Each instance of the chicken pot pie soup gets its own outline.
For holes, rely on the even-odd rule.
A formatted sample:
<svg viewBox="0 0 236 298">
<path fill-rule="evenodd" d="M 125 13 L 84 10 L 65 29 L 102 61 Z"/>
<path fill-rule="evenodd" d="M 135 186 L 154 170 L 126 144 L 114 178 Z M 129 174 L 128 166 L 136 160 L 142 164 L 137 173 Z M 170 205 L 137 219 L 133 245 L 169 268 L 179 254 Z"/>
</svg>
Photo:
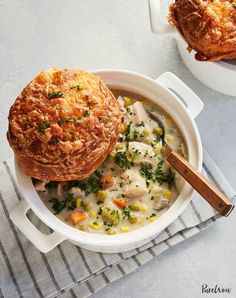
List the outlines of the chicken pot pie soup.
<svg viewBox="0 0 236 298">
<path fill-rule="evenodd" d="M 122 115 L 122 122 L 119 137 L 113 150 L 99 168 L 90 176 L 82 180 L 73 180 L 66 182 L 58 182 L 54 181 L 48 182 L 34 181 L 35 188 L 46 205 L 57 217 L 66 223 L 85 232 L 113 235 L 120 233 L 125 233 L 142 227 L 158 219 L 175 201 L 180 191 L 183 182 L 180 176 L 166 163 L 162 154 L 162 143 L 161 138 L 162 130 L 155 121 L 150 118 L 146 110 L 153 110 L 161 116 L 166 129 L 166 141 L 177 151 L 187 159 L 186 147 L 180 131 L 171 117 L 166 114 L 163 110 L 139 95 L 120 90 L 112 90 L 118 101 Z"/>
</svg>

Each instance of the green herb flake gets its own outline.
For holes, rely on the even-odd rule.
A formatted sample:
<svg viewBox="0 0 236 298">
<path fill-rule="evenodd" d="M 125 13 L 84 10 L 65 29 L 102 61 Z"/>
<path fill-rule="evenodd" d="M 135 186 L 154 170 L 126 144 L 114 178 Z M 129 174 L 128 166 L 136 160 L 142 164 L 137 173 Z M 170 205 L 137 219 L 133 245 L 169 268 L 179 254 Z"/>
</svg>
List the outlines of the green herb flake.
<svg viewBox="0 0 236 298">
<path fill-rule="evenodd" d="M 50 141 L 49 140 L 49 144 L 54 145 L 56 145 L 59 141 L 59 139 L 55 137 L 52 137 Z"/>
<path fill-rule="evenodd" d="M 54 181 L 50 181 L 52 182 L 47 183 L 45 186 L 46 189 L 50 191 L 53 190 L 57 189 L 58 185 L 58 182 Z"/>
<path fill-rule="evenodd" d="M 160 159 L 155 172 L 155 177 L 158 183 L 161 185 L 164 183 L 167 183 L 170 188 L 174 185 L 175 179 L 175 174 L 170 167 L 166 173 L 163 170 L 163 166 L 164 160 L 162 159 Z"/>
<path fill-rule="evenodd" d="M 70 134 L 72 138 L 72 140 L 73 142 L 77 140 L 77 137 L 75 133 L 74 132 L 70 132 Z"/>
<path fill-rule="evenodd" d="M 59 90 L 55 92 L 49 92 L 48 95 L 49 99 L 59 98 L 63 97 L 63 93 Z"/>
<path fill-rule="evenodd" d="M 77 185 L 83 192 L 84 190 L 85 196 L 87 196 L 92 193 L 95 193 L 102 188 L 101 178 L 100 178 L 93 174 L 88 178 L 84 180 L 77 180 Z"/>
<path fill-rule="evenodd" d="M 144 127 L 145 126 L 144 121 L 142 121 L 136 126 L 140 127 Z"/>
<path fill-rule="evenodd" d="M 116 153 L 115 158 L 115 160 L 114 158 L 116 164 L 121 168 L 125 169 L 129 169 L 130 167 L 129 163 L 125 154 L 125 152 L 120 152 L 120 151 Z"/>
<path fill-rule="evenodd" d="M 43 121 L 40 125 L 39 123 L 38 130 L 39 132 L 43 134 L 45 133 L 46 129 L 50 127 L 50 123 L 46 121 L 44 123 Z"/>
<path fill-rule="evenodd" d="M 74 89 L 81 90 L 82 88 L 81 89 L 81 84 L 76 84 L 78 85 L 75 85 L 71 87 L 70 86 L 70 90 Z"/>
<path fill-rule="evenodd" d="M 129 219 L 130 218 L 130 214 L 131 210 L 129 207 L 125 207 L 127 208 L 124 208 L 123 212 L 123 216 L 124 220 L 125 218 Z"/>
<path fill-rule="evenodd" d="M 153 175 L 154 175 L 152 170 L 153 168 L 151 164 L 147 164 L 141 163 L 140 169 L 139 171 L 141 176 L 147 178 L 145 179 L 149 180 L 153 179 Z"/>
<path fill-rule="evenodd" d="M 105 116 L 99 116 L 99 118 L 98 116 L 99 120 L 109 120 L 109 117 Z"/>
<path fill-rule="evenodd" d="M 59 119 L 57 123 L 61 126 L 62 124 L 63 126 L 64 120 L 63 119 Z"/>
<path fill-rule="evenodd" d="M 51 203 L 52 203 L 52 208 L 54 211 L 54 213 L 55 215 L 60 213 L 65 207 L 65 206 L 64 202 L 60 201 L 56 198 L 52 198 L 48 201 Z"/>
<path fill-rule="evenodd" d="M 129 141 L 132 137 L 132 122 L 131 120 L 127 126 L 126 132 L 125 135 L 127 141 Z"/>
<path fill-rule="evenodd" d="M 71 117 L 66 117 L 63 119 L 67 122 L 70 122 L 74 119 Z"/>
</svg>

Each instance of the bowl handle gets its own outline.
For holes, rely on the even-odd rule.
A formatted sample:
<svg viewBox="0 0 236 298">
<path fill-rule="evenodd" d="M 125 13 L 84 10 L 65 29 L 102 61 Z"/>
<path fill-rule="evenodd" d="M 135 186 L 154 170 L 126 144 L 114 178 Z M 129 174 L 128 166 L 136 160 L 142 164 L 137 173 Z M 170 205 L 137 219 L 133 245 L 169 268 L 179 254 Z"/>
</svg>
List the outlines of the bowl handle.
<svg viewBox="0 0 236 298">
<path fill-rule="evenodd" d="M 154 33 L 169 35 L 173 37 L 175 37 L 177 33 L 175 29 L 168 24 L 164 23 L 161 14 L 161 6 L 160 1 L 162 0 L 149 0 L 149 11 L 151 28 Z"/>
<path fill-rule="evenodd" d="M 187 107 L 192 117 L 195 118 L 199 115 L 202 110 L 204 106 L 204 104 L 200 98 L 181 80 L 171 72 L 166 72 L 160 76 L 156 79 L 157 82 L 163 85 L 168 88 L 171 92 L 178 96 L 178 97 Z"/>
<path fill-rule="evenodd" d="M 59 244 L 66 239 L 66 238 L 59 234 L 55 232 L 50 233 L 52 234 L 47 235 L 40 232 L 31 222 L 28 218 L 26 214 L 30 208 L 28 204 L 27 204 L 24 200 L 19 203 L 15 209 L 11 211 L 10 216 L 10 217 L 13 222 L 19 229 L 34 245 L 39 250 L 44 253 L 47 253 Z"/>
</svg>

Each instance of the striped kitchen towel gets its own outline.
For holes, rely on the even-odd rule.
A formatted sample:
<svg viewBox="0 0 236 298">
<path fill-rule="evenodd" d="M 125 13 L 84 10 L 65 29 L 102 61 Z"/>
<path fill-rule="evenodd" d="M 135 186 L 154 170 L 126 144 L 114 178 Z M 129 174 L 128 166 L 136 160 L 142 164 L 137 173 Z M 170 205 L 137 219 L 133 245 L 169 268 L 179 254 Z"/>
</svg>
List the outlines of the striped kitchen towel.
<svg viewBox="0 0 236 298">
<path fill-rule="evenodd" d="M 0 266 L 0 297 L 80 297 L 78 298 L 87 297 L 100 289 L 106 285 L 118 279 L 135 270 L 172 246 L 194 235 L 207 227 L 220 217 L 208 204 L 195 193 L 192 201 L 180 217 L 152 241 L 137 249 L 123 253 L 113 254 L 97 253 L 82 249 L 66 241 L 47 254 L 40 253 L 13 224 L 9 217 L 9 213 L 17 204 L 21 200 L 21 196 L 17 187 L 14 170 L 13 160 L 8 160 L 0 170 Z M 236 198 L 235 192 L 226 180 L 209 156 L 205 152 L 204 157 L 204 171 L 208 176 L 229 198 Z M 50 233 L 49 228 L 42 223 L 34 214 L 29 213 L 30 220 L 44 233 Z"/>
</svg>

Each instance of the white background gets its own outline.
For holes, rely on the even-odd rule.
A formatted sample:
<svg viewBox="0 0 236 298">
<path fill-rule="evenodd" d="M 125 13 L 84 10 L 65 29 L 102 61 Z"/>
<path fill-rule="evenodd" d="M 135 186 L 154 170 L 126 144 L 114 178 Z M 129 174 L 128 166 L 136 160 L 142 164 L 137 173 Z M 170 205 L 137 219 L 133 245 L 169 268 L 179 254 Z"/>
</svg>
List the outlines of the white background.
<svg viewBox="0 0 236 298">
<path fill-rule="evenodd" d="M 154 78 L 166 71 L 171 71 L 176 74 L 184 81 L 201 97 L 205 104 L 205 108 L 197 120 L 204 146 L 215 160 L 230 182 L 235 187 L 236 179 L 236 98 L 228 97 L 210 90 L 195 79 L 185 67 L 177 51 L 175 43 L 172 39 L 163 39 L 153 34 L 150 29 L 147 0 L 87 0 L 11 1 L 0 1 L 0 130 L 1 136 L 0 159 L 4 160 L 12 155 L 6 140 L 7 118 L 9 107 L 25 85 L 41 70 L 56 65 L 60 67 L 71 67 L 87 69 L 104 68 L 115 68 L 133 70 L 150 76 Z M 167 251 L 157 258 L 134 273 L 108 286 L 95 295 L 94 298 L 127 297 L 195 298 L 204 297 L 236 297 L 236 218 L 235 212 L 227 219 L 222 219 L 207 230 Z M 217 295 L 201 294 L 201 286 L 204 282 L 213 287 L 216 283 L 225 287 L 233 288 L 231 295 L 227 294 Z"/>
</svg>

